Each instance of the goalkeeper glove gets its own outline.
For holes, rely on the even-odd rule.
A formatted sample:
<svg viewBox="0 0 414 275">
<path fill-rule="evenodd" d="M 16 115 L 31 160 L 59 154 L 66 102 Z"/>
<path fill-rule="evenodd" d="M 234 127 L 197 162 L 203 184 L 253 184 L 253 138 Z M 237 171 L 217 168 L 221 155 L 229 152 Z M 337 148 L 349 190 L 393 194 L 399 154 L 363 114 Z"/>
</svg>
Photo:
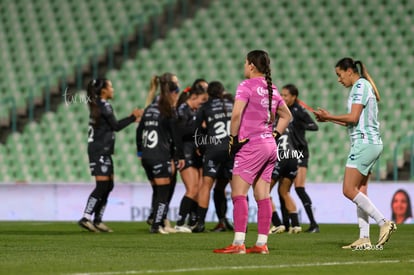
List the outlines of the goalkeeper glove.
<svg viewBox="0 0 414 275">
<path fill-rule="evenodd" d="M 238 135 L 234 136 L 230 135 L 229 138 L 229 153 L 230 157 L 234 157 L 244 144 L 245 144 L 250 140 L 248 139 L 244 139 L 240 141 L 238 139 Z"/>
</svg>

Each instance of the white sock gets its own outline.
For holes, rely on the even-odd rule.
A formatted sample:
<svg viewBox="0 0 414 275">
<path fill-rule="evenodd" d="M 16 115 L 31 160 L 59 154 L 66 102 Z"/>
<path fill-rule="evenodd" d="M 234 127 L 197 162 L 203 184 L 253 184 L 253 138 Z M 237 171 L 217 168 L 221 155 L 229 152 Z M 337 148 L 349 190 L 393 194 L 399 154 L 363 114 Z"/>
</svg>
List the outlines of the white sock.
<svg viewBox="0 0 414 275">
<path fill-rule="evenodd" d="M 372 218 L 376 221 L 379 226 L 381 226 L 385 224 L 385 218 L 381 212 L 380 212 L 366 195 L 361 192 L 360 192 L 354 197 L 353 202 L 364 211 Z"/>
<path fill-rule="evenodd" d="M 267 244 L 268 236 L 263 234 L 258 234 L 258 236 L 256 244 L 258 246 L 262 246 L 266 244 Z"/>
<path fill-rule="evenodd" d="M 244 232 L 235 232 L 233 243 L 235 245 L 240 245 L 244 244 L 245 238 L 246 233 Z"/>
<path fill-rule="evenodd" d="M 84 213 L 83 217 L 89 220 L 91 220 L 92 216 L 91 214 Z"/>
<path fill-rule="evenodd" d="M 369 238 L 370 236 L 370 232 L 369 217 L 367 213 L 364 210 L 357 206 L 357 211 L 358 223 L 360 231 L 360 238 Z"/>
</svg>

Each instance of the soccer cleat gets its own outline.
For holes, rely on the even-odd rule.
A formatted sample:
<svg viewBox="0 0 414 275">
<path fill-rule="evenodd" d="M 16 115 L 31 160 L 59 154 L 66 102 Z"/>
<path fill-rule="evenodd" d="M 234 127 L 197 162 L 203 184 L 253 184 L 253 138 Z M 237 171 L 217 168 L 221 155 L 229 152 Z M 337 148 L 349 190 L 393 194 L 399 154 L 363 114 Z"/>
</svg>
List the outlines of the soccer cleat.
<svg viewBox="0 0 414 275">
<path fill-rule="evenodd" d="M 246 249 L 244 244 L 239 245 L 235 245 L 233 244 L 224 248 L 218 249 L 213 250 L 214 253 L 227 254 L 246 254 Z"/>
<path fill-rule="evenodd" d="M 151 227 L 150 229 L 150 233 L 159 234 L 170 234 L 167 231 L 166 232 L 162 226 L 158 226 L 158 228 L 155 228 Z"/>
<path fill-rule="evenodd" d="M 205 231 L 205 224 L 203 223 L 197 223 L 192 230 L 193 233 L 201 233 Z"/>
<path fill-rule="evenodd" d="M 348 245 L 344 246 L 342 246 L 342 249 L 346 249 L 363 250 L 370 250 L 372 247 L 371 243 L 369 238 L 361 238 Z"/>
<path fill-rule="evenodd" d="M 319 233 L 320 231 L 320 230 L 318 225 L 312 225 L 304 232 L 309 233 Z"/>
<path fill-rule="evenodd" d="M 269 254 L 269 250 L 268 249 L 267 244 L 265 244 L 261 246 L 254 245 L 253 247 L 249 248 L 246 249 L 246 253 L 249 254 Z"/>
<path fill-rule="evenodd" d="M 99 231 L 90 220 L 84 217 L 78 221 L 78 225 L 87 230 L 91 232 L 99 232 Z"/>
<path fill-rule="evenodd" d="M 182 226 L 176 225 L 174 226 L 176 227 L 174 227 L 177 233 L 192 233 L 192 231 L 190 227 L 186 225 L 180 225 Z"/>
<path fill-rule="evenodd" d="M 286 231 L 286 227 L 284 225 L 280 225 L 278 226 L 271 226 L 273 227 L 269 230 L 269 234 L 280 234 Z"/>
<path fill-rule="evenodd" d="M 219 222 L 214 228 L 212 231 L 215 232 L 225 232 L 226 230 L 226 225 L 225 227 L 224 223 Z"/>
<path fill-rule="evenodd" d="M 177 232 L 175 228 L 171 226 L 170 221 L 167 219 L 164 220 L 164 225 L 163 227 L 164 231 L 168 232 L 169 233 L 175 233 Z"/>
<path fill-rule="evenodd" d="M 114 231 L 102 222 L 98 222 L 100 223 L 94 223 L 94 227 L 100 231 L 100 232 L 104 232 L 111 233 Z"/>
<path fill-rule="evenodd" d="M 302 232 L 302 228 L 299 226 L 292 226 L 294 227 L 290 227 L 288 233 L 291 234 L 297 234 Z"/>
<path fill-rule="evenodd" d="M 391 221 L 386 221 L 384 225 L 380 227 L 379 239 L 376 245 L 377 246 L 381 246 L 385 244 L 389 239 L 392 233 L 396 231 L 397 229 L 397 227 L 395 223 Z"/>
</svg>

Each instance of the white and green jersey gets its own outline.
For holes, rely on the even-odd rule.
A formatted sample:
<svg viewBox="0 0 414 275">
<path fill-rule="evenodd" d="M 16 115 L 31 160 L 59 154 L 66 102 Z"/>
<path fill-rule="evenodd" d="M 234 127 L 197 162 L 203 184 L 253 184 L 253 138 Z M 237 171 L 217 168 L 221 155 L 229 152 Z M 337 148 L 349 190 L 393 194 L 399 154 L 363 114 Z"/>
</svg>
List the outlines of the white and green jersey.
<svg viewBox="0 0 414 275">
<path fill-rule="evenodd" d="M 350 93 L 348 100 L 348 111 L 350 114 L 351 110 L 352 104 L 363 104 L 363 109 L 357 124 L 348 124 L 348 131 L 351 139 L 351 143 L 380 144 L 382 144 L 379 127 L 378 116 L 378 108 L 376 99 L 374 91 L 370 82 L 363 78 L 359 78 L 353 86 Z"/>
</svg>

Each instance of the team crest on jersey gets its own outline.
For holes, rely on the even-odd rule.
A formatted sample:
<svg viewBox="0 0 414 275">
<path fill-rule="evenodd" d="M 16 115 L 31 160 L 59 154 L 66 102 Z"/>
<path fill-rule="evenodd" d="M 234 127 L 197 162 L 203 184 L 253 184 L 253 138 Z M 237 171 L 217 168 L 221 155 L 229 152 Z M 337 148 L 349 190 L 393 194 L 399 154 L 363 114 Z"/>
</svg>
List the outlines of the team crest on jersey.
<svg viewBox="0 0 414 275">
<path fill-rule="evenodd" d="M 102 165 L 101 167 L 101 171 L 104 173 L 106 173 L 108 171 L 108 167 L 106 165 Z"/>
</svg>

